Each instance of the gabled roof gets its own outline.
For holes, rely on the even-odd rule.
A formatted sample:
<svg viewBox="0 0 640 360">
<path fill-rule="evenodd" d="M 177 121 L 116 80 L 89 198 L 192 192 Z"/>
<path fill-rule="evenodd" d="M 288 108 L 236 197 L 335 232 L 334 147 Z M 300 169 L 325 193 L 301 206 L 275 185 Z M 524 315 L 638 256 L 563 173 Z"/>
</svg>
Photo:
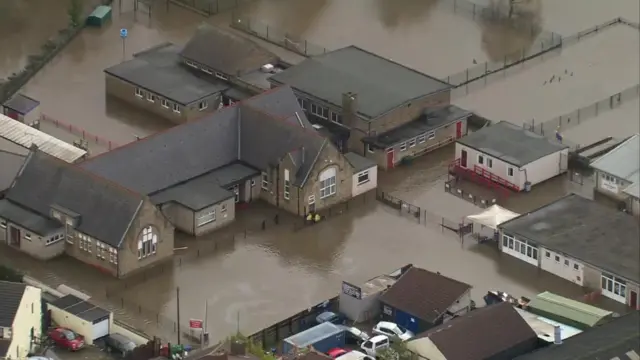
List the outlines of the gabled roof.
<svg viewBox="0 0 640 360">
<path fill-rule="evenodd" d="M 307 59 L 300 63 L 272 76 L 270 80 L 278 84 L 287 84 L 299 91 L 323 100 L 338 107 L 342 107 L 342 94 L 349 92 L 357 94 L 358 100 L 358 113 L 368 119 L 374 119 L 414 99 L 442 91 L 449 90 L 452 86 L 445 82 L 419 72 L 352 45 L 315 57 Z"/>
<path fill-rule="evenodd" d="M 206 24 L 202 24 L 198 28 L 196 32 L 185 46 L 180 55 L 185 59 L 229 75 L 238 76 L 247 72 L 260 69 L 263 65 L 280 61 L 278 57 L 260 46 L 246 37 L 242 37 L 224 29 Z"/>
<path fill-rule="evenodd" d="M 633 311 L 628 314 L 604 324 L 590 329 L 580 334 L 565 340 L 559 345 L 552 345 L 526 355 L 520 356 L 516 360 L 616 360 L 636 360 L 640 354 L 640 311 Z"/>
<path fill-rule="evenodd" d="M 83 168 L 140 193 L 152 195 L 158 192 L 180 184 L 232 163 L 240 161 L 259 170 L 265 170 L 270 165 L 274 165 L 288 153 L 304 153 L 304 161 L 298 161 L 294 185 L 304 184 L 314 162 L 326 142 L 309 124 L 298 104 L 291 89 L 285 86 L 275 89 L 221 110 L 198 120 L 180 125 L 92 158 L 79 165 Z"/>
<path fill-rule="evenodd" d="M 471 288 L 471 286 L 461 282 L 427 270 L 415 267 L 412 267 L 393 285 L 380 297 L 380 302 L 388 305 L 421 319 L 432 323 L 442 315 Z"/>
<path fill-rule="evenodd" d="M 432 342 L 447 360 L 482 360 L 487 359 L 528 342 L 534 347 L 537 340 L 537 335 L 526 322 L 509 303 L 504 302 L 475 310 L 431 329 L 415 337 L 408 342 L 408 348 L 415 352 L 420 353 L 420 343 L 422 339 L 427 338 Z M 524 351 L 531 350 L 524 347 Z"/>
<path fill-rule="evenodd" d="M 6 327 L 11 328 L 23 297 L 27 285 L 22 283 L 9 282 L 5 281 L 0 281 L 0 327 Z"/>
<path fill-rule="evenodd" d="M 115 247 L 120 247 L 121 242 L 144 199 L 142 195 L 138 194 L 83 170 L 79 167 L 68 164 L 53 157 L 36 150 L 31 152 L 20 174 L 13 185 L 8 191 L 6 197 L 11 202 L 26 208 L 36 213 L 40 216 L 50 217 L 51 206 L 61 207 L 77 213 L 80 217 L 77 230 Z"/>
<path fill-rule="evenodd" d="M 548 155 L 562 150 L 569 147 L 548 138 L 502 120 L 496 124 L 483 128 L 464 137 L 456 142 L 464 145 L 518 167 L 521 167 Z"/>
<path fill-rule="evenodd" d="M 640 225 L 634 217 L 575 194 L 571 194 L 558 200 L 533 211 L 522 215 L 499 225 L 500 229 L 507 233 L 520 237 L 554 251 L 558 251 L 615 275 L 625 278 L 636 283 L 640 282 L 640 264 L 637 256 L 640 252 Z"/>
</svg>

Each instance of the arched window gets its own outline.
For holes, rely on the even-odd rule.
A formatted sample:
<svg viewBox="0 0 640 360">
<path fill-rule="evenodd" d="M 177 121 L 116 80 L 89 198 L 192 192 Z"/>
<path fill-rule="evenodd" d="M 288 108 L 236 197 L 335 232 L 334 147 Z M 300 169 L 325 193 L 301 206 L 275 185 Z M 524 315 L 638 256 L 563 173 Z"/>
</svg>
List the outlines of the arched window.
<svg viewBox="0 0 640 360">
<path fill-rule="evenodd" d="M 138 258 L 142 259 L 156 253 L 158 237 L 157 233 L 154 227 L 148 226 L 143 229 L 138 238 Z"/>
<path fill-rule="evenodd" d="M 322 199 L 334 195 L 336 192 L 336 170 L 334 166 L 330 168 L 326 169 L 320 173 L 319 179 L 320 183 L 320 198 Z"/>
</svg>

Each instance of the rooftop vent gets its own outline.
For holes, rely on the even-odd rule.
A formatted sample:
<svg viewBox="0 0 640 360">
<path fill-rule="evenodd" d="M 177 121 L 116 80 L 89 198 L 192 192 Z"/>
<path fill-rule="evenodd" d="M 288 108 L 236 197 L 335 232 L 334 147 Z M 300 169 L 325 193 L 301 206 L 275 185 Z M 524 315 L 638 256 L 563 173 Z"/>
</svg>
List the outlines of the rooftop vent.
<svg viewBox="0 0 640 360">
<path fill-rule="evenodd" d="M 312 127 L 317 130 L 319 130 L 323 128 L 323 126 L 319 124 L 313 124 Z"/>
<path fill-rule="evenodd" d="M 274 65 L 270 64 L 266 64 L 261 67 L 261 71 L 265 73 L 273 73 L 275 72 L 275 68 Z"/>
</svg>

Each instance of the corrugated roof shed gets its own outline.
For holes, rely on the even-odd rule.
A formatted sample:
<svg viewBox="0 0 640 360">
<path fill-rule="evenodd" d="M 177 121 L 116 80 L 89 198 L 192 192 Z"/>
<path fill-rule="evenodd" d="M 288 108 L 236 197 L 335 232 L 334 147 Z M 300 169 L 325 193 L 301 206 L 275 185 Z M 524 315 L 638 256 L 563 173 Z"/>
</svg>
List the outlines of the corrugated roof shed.
<svg viewBox="0 0 640 360">
<path fill-rule="evenodd" d="M 79 148 L 25 124 L 10 118 L 4 115 L 0 114 L 0 137 L 26 148 L 31 148 L 32 145 L 36 145 L 41 151 L 69 163 L 73 163 L 82 158 L 88 153 L 84 150 Z"/>
<path fill-rule="evenodd" d="M 592 327 L 605 321 L 612 316 L 612 312 L 605 310 L 548 292 L 543 292 L 532 299 L 528 305 L 528 309 L 532 312 L 559 321 L 567 320 L 576 326 L 584 328 L 587 327 Z"/>
</svg>

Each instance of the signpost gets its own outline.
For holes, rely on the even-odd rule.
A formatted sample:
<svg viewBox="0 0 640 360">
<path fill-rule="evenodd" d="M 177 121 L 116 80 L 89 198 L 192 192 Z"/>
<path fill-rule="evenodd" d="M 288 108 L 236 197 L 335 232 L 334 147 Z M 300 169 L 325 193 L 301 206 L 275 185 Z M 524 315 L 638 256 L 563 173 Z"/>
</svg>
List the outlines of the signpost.
<svg viewBox="0 0 640 360">
<path fill-rule="evenodd" d="M 126 28 L 122 28 L 121 30 L 120 28 L 120 36 L 122 39 L 122 52 L 123 62 L 125 59 L 125 47 L 126 39 L 128 35 L 128 31 Z"/>
<path fill-rule="evenodd" d="M 361 288 L 347 282 L 343 281 L 342 288 L 342 292 L 346 295 L 350 296 L 356 299 L 361 300 L 362 296 L 362 292 Z"/>
</svg>

